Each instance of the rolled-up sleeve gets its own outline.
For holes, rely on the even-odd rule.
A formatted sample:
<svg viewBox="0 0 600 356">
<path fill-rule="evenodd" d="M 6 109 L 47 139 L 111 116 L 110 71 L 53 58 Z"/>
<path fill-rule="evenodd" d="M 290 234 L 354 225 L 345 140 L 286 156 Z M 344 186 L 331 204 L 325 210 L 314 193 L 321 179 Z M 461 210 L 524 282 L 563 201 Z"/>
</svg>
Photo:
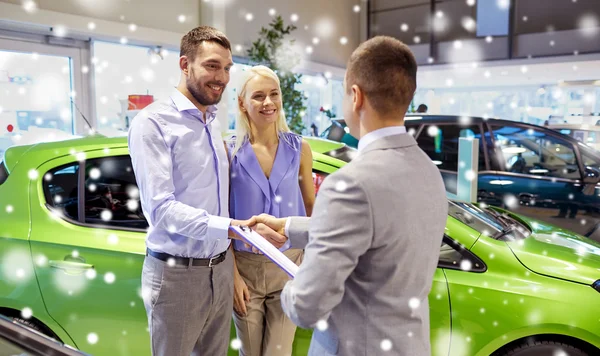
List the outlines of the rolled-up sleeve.
<svg viewBox="0 0 600 356">
<path fill-rule="evenodd" d="M 174 184 L 172 178 L 173 169 L 172 165 L 171 150 L 165 139 L 166 134 L 155 118 L 151 117 L 138 115 L 133 121 L 129 132 L 128 141 L 132 164 L 140 193 L 140 198 L 143 211 L 152 227 L 161 229 L 197 240 L 204 240 L 208 237 L 226 240 L 231 219 L 208 214 L 206 210 L 188 205 L 176 200 Z"/>
</svg>

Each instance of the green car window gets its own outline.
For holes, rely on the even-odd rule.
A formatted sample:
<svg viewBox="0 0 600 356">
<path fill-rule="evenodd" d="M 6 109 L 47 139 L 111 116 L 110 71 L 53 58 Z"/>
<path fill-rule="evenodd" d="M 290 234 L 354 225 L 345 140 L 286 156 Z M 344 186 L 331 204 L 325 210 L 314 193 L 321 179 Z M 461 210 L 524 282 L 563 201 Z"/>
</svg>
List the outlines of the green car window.
<svg viewBox="0 0 600 356">
<path fill-rule="evenodd" d="M 85 223 L 93 225 L 110 226 L 139 230 L 145 230 L 148 226 L 141 207 L 139 194 L 132 166 L 130 156 L 117 156 L 88 160 L 85 165 Z"/>
<path fill-rule="evenodd" d="M 79 217 L 78 212 L 78 179 L 79 163 L 73 163 L 68 165 L 58 167 L 50 171 L 44 175 L 43 185 L 47 206 L 52 208 L 67 218 L 77 221 Z"/>
<path fill-rule="evenodd" d="M 497 220 L 496 218 L 482 209 L 474 205 L 461 202 L 457 202 L 449 201 L 449 205 L 448 214 L 452 217 L 471 227 L 479 232 L 490 236 L 498 232 L 502 231 L 503 227 Z"/>
<path fill-rule="evenodd" d="M 4 163 L 5 162 L 0 162 L 0 185 L 1 185 L 7 180 L 8 176 L 8 172 Z"/>
<path fill-rule="evenodd" d="M 447 236 L 444 236 L 442 244 L 440 248 L 440 253 L 438 263 L 438 268 L 443 268 L 460 270 L 468 272 L 484 272 L 487 270 L 485 263 L 471 252 L 465 249 L 466 248 Z"/>
</svg>

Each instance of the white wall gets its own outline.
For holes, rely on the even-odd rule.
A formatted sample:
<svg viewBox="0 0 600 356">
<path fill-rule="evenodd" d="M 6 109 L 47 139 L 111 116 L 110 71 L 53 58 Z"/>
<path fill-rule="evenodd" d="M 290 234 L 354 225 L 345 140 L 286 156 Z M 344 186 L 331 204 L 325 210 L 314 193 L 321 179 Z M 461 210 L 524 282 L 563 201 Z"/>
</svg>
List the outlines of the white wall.
<svg viewBox="0 0 600 356">
<path fill-rule="evenodd" d="M 58 13 L 74 15 L 126 24 L 134 23 L 138 26 L 173 32 L 183 32 L 199 23 L 200 0 L 171 0 L 167 1 L 161 0 L 35 0 L 38 9 L 52 11 Z M 0 0 L 0 2 L 21 5 L 24 0 Z M 29 16 L 33 22 L 40 20 L 40 15 L 33 11 Z M 186 16 L 186 20 L 183 24 L 178 21 L 178 16 L 182 14 Z"/>
<path fill-rule="evenodd" d="M 70 31 L 67 37 L 93 37 L 116 41 L 125 36 L 131 44 L 156 45 L 178 48 L 181 36 L 190 29 L 201 24 L 212 25 L 225 32 L 233 45 L 241 45 L 244 49 L 239 52 L 234 51 L 234 55 L 245 56 L 245 51 L 257 37 L 261 27 L 266 25 L 272 20 L 268 10 L 273 8 L 284 17 L 286 23 L 291 25 L 290 16 L 297 13 L 299 19 L 295 24 L 298 28 L 290 37 L 303 47 L 312 46 L 315 52 L 306 56 L 306 60 L 343 69 L 349 56 L 362 40 L 366 39 L 366 0 L 306 0 L 302 2 L 274 0 L 87 0 L 35 0 L 38 9 L 30 14 L 22 8 L 23 0 L 0 0 L 0 28 L 33 24 L 39 27 L 40 32 L 52 33 L 50 29 L 62 24 Z M 97 26 L 93 31 L 88 29 L 88 22 L 94 22 Z M 245 15 L 249 12 L 253 14 L 253 21 L 247 21 Z M 347 45 L 340 44 L 340 37 L 347 37 Z M 131 23 L 137 26 L 135 33 L 128 29 Z M 312 43 L 313 36 L 321 40 L 317 46 Z M 360 6 L 359 14 L 352 11 L 355 4 Z M 179 23 L 179 15 L 186 16 L 185 22 Z"/>
<path fill-rule="evenodd" d="M 126 37 L 130 43 L 149 45 L 159 45 L 178 48 L 181 36 L 189 29 L 199 24 L 200 4 L 195 0 L 172 0 L 168 2 L 160 0 L 104 0 L 100 1 L 92 0 L 36 0 L 38 10 L 31 12 L 25 11 L 21 5 L 22 0 L 0 0 L 0 24 L 3 29 L 33 29 L 42 34 L 52 34 L 52 27 L 55 31 L 58 25 L 63 26 L 67 29 L 66 37 L 85 38 L 93 37 L 108 40 L 119 41 L 121 37 Z M 185 15 L 186 19 L 182 24 L 178 20 L 179 15 Z M 129 28 L 130 24 L 135 24 L 138 28 L 133 32 Z M 87 27 L 92 21 L 97 27 L 91 30 Z"/>
</svg>

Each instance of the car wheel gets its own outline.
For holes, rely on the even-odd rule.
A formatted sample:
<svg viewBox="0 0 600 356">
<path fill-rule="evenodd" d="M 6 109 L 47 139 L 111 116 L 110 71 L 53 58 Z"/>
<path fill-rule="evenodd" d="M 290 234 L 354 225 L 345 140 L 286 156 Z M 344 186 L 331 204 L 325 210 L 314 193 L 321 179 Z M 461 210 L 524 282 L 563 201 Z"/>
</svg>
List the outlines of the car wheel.
<svg viewBox="0 0 600 356">
<path fill-rule="evenodd" d="M 529 340 L 526 340 L 519 344 L 499 352 L 496 356 L 529 356 L 552 355 L 575 356 L 590 356 L 585 352 L 576 347 L 559 342 L 540 340 Z"/>
</svg>

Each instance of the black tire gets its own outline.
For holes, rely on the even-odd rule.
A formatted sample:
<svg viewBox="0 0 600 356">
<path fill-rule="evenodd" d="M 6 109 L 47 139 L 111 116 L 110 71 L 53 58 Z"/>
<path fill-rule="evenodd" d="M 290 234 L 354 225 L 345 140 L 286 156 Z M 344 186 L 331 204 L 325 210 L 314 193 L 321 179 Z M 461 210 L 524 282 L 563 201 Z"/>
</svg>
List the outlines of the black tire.
<svg viewBox="0 0 600 356">
<path fill-rule="evenodd" d="M 503 350 L 495 355 L 498 356 L 571 356 L 591 356 L 586 352 L 574 346 L 560 342 L 528 339 L 517 345 Z"/>
</svg>

